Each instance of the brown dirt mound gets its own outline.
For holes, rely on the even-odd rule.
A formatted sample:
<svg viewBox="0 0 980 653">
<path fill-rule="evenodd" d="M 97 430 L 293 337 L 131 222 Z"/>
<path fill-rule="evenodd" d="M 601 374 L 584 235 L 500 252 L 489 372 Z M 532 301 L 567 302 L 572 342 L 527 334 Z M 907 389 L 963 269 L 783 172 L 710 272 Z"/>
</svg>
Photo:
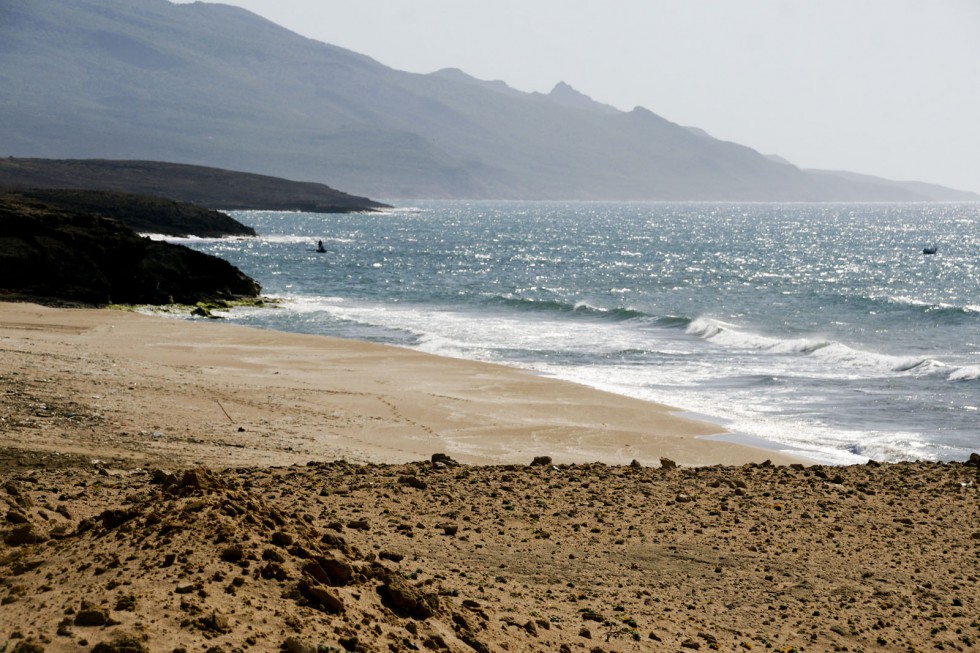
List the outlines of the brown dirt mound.
<svg viewBox="0 0 980 653">
<path fill-rule="evenodd" d="M 980 545 L 978 467 L 968 464 L 907 463 L 840 468 L 760 465 L 669 469 L 591 465 L 463 466 L 442 459 L 405 465 L 352 465 L 340 462 L 268 469 L 123 471 L 89 466 L 0 471 L 0 512 L 4 517 L 0 557 L 0 641 L 10 650 L 72 651 L 92 647 L 102 651 L 239 650 L 453 651 L 812 650 L 971 650 L 980 635 Z"/>
</svg>

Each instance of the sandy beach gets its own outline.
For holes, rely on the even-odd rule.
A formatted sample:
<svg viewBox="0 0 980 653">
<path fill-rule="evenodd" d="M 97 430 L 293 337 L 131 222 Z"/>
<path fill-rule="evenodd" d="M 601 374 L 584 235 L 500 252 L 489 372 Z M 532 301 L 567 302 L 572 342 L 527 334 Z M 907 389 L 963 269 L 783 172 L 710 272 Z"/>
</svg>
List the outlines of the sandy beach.
<svg viewBox="0 0 980 653">
<path fill-rule="evenodd" d="M 35 405 L 9 406 L 0 423 L 12 436 L 10 446 L 84 454 L 135 465 L 272 466 L 343 459 L 352 462 L 398 463 L 428 459 L 433 453 L 445 453 L 466 464 L 526 463 L 544 454 L 561 463 L 584 462 L 655 465 L 665 456 L 682 465 L 793 461 L 779 453 L 698 437 L 720 432 L 719 426 L 676 416 L 666 407 L 541 377 L 511 368 L 437 357 L 402 349 L 345 340 L 251 329 L 212 321 L 188 321 L 116 310 L 58 309 L 29 304 L 1 303 L 0 308 L 0 346 L 3 352 L 8 403 L 31 396 Z"/>
<path fill-rule="evenodd" d="M 193 651 L 449 651 L 455 653 L 516 651 L 888 651 L 976 650 L 980 630 L 980 454 L 965 462 L 818 466 L 708 437 L 717 427 L 671 415 L 671 409 L 503 368 L 353 342 L 103 310 L 57 309 L 28 304 L 0 304 L 0 651 Z"/>
</svg>

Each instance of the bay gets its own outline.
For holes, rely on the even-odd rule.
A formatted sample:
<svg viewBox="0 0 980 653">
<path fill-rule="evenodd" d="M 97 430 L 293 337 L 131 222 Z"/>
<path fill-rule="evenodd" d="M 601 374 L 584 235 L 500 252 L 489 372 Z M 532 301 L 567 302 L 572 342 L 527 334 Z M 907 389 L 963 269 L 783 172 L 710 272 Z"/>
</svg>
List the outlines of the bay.
<svg viewBox="0 0 980 653">
<path fill-rule="evenodd" d="M 262 284 L 266 294 L 283 299 L 277 308 L 233 310 L 230 319 L 258 327 L 369 340 L 450 356 L 501 363 L 672 406 L 718 423 L 739 439 L 801 454 L 820 462 L 849 463 L 869 460 L 963 459 L 980 444 L 980 204 L 790 204 L 484 202 L 431 201 L 376 214 L 332 215 L 279 212 L 232 212 L 260 234 L 253 239 L 179 240 L 230 261 Z M 314 251 L 322 239 L 327 253 Z"/>
</svg>

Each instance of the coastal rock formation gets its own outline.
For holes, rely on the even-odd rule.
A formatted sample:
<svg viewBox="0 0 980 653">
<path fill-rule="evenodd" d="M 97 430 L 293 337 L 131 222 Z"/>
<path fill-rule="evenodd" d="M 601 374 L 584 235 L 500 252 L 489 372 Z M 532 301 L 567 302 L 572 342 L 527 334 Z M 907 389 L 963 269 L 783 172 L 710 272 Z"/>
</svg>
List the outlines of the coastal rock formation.
<svg viewBox="0 0 980 653">
<path fill-rule="evenodd" d="M 95 214 L 122 222 L 138 233 L 158 234 L 177 237 L 195 236 L 205 238 L 232 236 L 256 236 L 255 230 L 218 211 L 187 203 L 146 195 L 136 195 L 107 191 L 48 189 L 28 189 L 28 190 L 0 192 L 0 196 L 19 203 L 37 203 L 68 212 Z"/>
<path fill-rule="evenodd" d="M 9 197 L 0 197 L 0 291 L 8 298 L 49 299 L 98 305 L 111 303 L 160 304 L 173 302 L 189 304 L 257 297 L 261 290 L 259 285 L 226 261 L 180 246 L 141 237 L 120 222 L 86 213 L 76 213 L 34 202 L 22 201 Z"/>
<path fill-rule="evenodd" d="M 87 159 L 10 158 L 0 159 L 0 188 L 15 189 L 52 189 L 91 190 L 161 197 L 216 209 L 292 210 L 319 213 L 346 213 L 378 210 L 389 206 L 363 197 L 353 196 L 319 183 L 293 181 L 276 177 L 210 167 L 154 161 Z"/>
</svg>

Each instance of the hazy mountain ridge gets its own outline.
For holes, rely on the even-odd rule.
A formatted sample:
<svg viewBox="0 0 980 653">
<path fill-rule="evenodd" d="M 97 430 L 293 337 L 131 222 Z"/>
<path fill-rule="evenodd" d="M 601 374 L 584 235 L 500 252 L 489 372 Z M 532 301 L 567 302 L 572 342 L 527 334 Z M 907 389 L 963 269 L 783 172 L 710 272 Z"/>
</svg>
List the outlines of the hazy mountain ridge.
<svg viewBox="0 0 980 653">
<path fill-rule="evenodd" d="M 916 181 L 901 181 L 891 180 L 874 176 L 844 171 L 805 169 L 806 173 L 820 177 L 830 177 L 863 183 L 885 186 L 892 188 L 897 188 L 914 193 L 933 201 L 980 201 L 980 194 L 951 188 L 942 185 Z"/>
<path fill-rule="evenodd" d="M 565 82 L 558 82 L 547 95 L 548 98 L 567 107 L 591 111 L 608 115 L 621 112 L 613 106 L 598 102 L 589 96 L 573 88 Z"/>
<path fill-rule="evenodd" d="M 454 69 L 423 75 L 395 71 L 363 55 L 302 37 L 239 8 L 203 3 L 175 5 L 163 0 L 11 0 L 0 8 L 0 84 L 19 91 L 0 104 L 0 155 L 60 158 L 150 159 L 207 165 L 325 183 L 360 194 L 382 197 L 441 197 L 550 199 L 911 200 L 932 198 L 892 185 L 812 175 L 793 166 L 776 164 L 752 149 L 694 133 L 641 108 L 623 113 L 559 82 L 549 94 L 520 92 L 501 82 L 483 82 Z"/>
</svg>

